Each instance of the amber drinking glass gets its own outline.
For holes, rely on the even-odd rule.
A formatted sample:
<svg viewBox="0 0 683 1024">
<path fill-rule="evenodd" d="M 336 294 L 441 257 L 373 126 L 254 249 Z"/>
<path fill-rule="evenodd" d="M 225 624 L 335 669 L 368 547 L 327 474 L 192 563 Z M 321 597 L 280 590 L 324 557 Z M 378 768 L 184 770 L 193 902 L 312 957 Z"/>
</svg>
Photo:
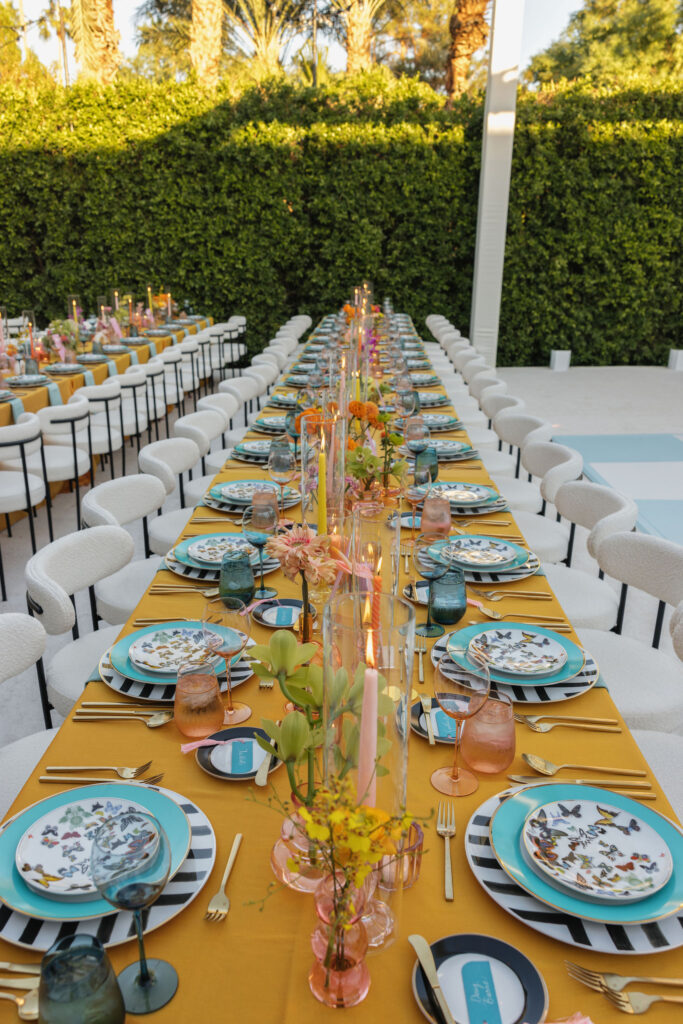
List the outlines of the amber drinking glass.
<svg viewBox="0 0 683 1024">
<path fill-rule="evenodd" d="M 462 740 L 462 756 L 467 765 L 476 771 L 488 774 L 497 774 L 509 768 L 515 758 L 515 726 L 511 699 L 504 693 L 491 693 L 484 707 L 464 726 Z"/>
<path fill-rule="evenodd" d="M 486 703 L 490 686 L 489 671 L 486 665 L 477 666 L 470 671 L 462 669 L 455 665 L 449 655 L 445 654 L 434 670 L 432 679 L 434 695 L 439 709 L 456 721 L 454 760 L 452 766 L 439 768 L 431 775 L 431 783 L 438 792 L 454 797 L 467 795 L 476 791 L 478 784 L 476 776 L 458 764 L 463 723 L 477 714 Z"/>
<path fill-rule="evenodd" d="M 179 667 L 174 702 L 174 720 L 180 732 L 185 736 L 192 739 L 204 738 L 222 727 L 224 718 L 224 709 L 217 680 L 215 667 L 212 662 L 206 660 L 201 662 L 187 663 Z"/>
<path fill-rule="evenodd" d="M 210 601 L 205 605 L 202 621 L 207 647 L 211 651 L 217 653 L 225 660 L 227 680 L 227 698 L 223 722 L 228 725 L 235 725 L 248 719 L 251 714 L 251 709 L 247 704 L 233 701 L 231 687 L 231 661 L 239 656 L 247 645 L 250 631 L 250 616 L 243 602 L 236 598 L 220 597 Z"/>
</svg>

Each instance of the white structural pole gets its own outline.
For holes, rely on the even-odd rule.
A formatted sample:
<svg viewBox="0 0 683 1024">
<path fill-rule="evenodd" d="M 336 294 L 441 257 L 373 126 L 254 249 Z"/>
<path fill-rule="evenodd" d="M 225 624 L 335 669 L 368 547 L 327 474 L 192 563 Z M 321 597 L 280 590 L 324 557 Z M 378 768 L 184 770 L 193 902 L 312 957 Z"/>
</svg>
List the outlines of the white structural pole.
<svg viewBox="0 0 683 1024">
<path fill-rule="evenodd" d="M 494 0 L 491 34 L 483 136 L 470 331 L 471 343 L 493 367 L 496 363 L 510 180 L 515 122 L 517 83 L 521 50 L 524 0 Z"/>
</svg>

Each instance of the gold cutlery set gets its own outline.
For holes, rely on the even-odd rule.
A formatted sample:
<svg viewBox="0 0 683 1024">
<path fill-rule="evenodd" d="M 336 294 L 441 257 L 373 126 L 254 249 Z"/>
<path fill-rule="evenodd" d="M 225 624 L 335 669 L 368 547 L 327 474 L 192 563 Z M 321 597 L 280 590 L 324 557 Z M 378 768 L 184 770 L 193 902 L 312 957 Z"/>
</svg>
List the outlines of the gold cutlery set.
<svg viewBox="0 0 683 1024">
<path fill-rule="evenodd" d="M 654 1003 L 663 1002 L 683 1005 L 683 995 L 677 996 L 624 991 L 630 983 L 654 984 L 672 987 L 683 987 L 683 979 L 649 976 L 623 976 L 615 973 L 601 972 L 583 967 L 575 963 L 564 960 L 569 976 L 587 987 L 604 995 L 607 1000 L 618 1009 L 629 1014 L 642 1014 L 647 1012 Z"/>
<path fill-rule="evenodd" d="M 77 707 L 72 720 L 78 722 L 133 720 L 141 722 L 149 728 L 157 728 L 173 720 L 174 715 L 173 708 L 168 705 L 155 705 L 151 703 L 140 704 L 121 702 L 94 702 L 84 701 Z"/>
<path fill-rule="evenodd" d="M 89 772 L 112 772 L 125 781 L 137 782 L 149 785 L 159 785 L 164 777 L 163 773 L 145 777 L 144 776 L 151 766 L 151 760 L 135 768 L 123 766 L 46 766 L 44 770 L 45 774 L 39 777 L 39 783 L 67 783 L 72 785 L 88 783 L 100 783 L 110 781 L 105 778 L 89 776 L 76 776 L 68 773 Z"/>
</svg>

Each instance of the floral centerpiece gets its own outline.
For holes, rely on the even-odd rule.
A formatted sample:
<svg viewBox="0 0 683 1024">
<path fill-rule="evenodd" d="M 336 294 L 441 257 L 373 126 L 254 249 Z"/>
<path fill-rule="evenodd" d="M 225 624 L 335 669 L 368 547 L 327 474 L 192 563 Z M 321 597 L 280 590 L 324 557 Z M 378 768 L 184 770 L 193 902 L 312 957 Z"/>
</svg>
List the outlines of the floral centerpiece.
<svg viewBox="0 0 683 1024">
<path fill-rule="evenodd" d="M 78 349 L 79 341 L 79 331 L 78 324 L 72 319 L 57 319 L 51 321 L 47 328 L 45 338 L 48 349 L 55 353 L 58 359 L 63 362 L 67 360 L 67 352 L 75 353 Z"/>
<path fill-rule="evenodd" d="M 392 480 L 400 484 L 408 465 L 405 460 L 397 456 L 399 446 L 404 439 L 390 428 L 391 414 L 380 410 L 375 401 L 361 402 L 352 400 L 349 404 L 350 427 L 347 444 L 346 471 L 347 493 L 352 500 L 379 499 L 389 489 Z"/>
<path fill-rule="evenodd" d="M 317 534 L 305 525 L 283 530 L 266 542 L 266 552 L 280 561 L 283 572 L 288 579 L 295 580 L 298 574 L 301 578 L 302 594 L 302 637 L 305 643 L 310 640 L 311 628 L 309 605 L 309 584 L 333 583 L 339 571 L 350 571 L 350 565 L 337 549 L 332 547 L 329 536 Z"/>
<path fill-rule="evenodd" d="M 321 1002 L 334 1007 L 353 1006 L 364 999 L 371 984 L 365 959 L 367 937 L 361 917 L 377 881 L 373 870 L 382 862 L 385 866 L 398 857 L 403 835 L 411 820 L 407 815 L 392 817 L 383 810 L 357 803 L 356 790 L 350 779 L 335 777 L 327 786 L 319 788 L 311 805 L 300 811 L 309 841 L 315 848 L 320 862 L 325 866 L 326 874 L 315 892 L 316 910 L 319 921 L 310 939 L 315 959 L 309 975 L 309 983 L 313 993 Z"/>
</svg>

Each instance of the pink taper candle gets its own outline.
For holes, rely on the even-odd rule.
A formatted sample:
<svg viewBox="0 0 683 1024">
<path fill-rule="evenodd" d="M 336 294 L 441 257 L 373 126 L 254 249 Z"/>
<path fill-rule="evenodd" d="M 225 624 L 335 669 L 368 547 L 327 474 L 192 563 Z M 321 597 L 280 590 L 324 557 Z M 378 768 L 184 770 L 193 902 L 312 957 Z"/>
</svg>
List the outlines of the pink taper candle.
<svg viewBox="0 0 683 1024">
<path fill-rule="evenodd" d="M 364 687 L 360 728 L 357 791 L 357 801 L 373 808 L 376 803 L 376 783 L 377 723 L 378 695 L 378 674 L 374 667 L 373 631 L 371 629 L 368 636 L 367 655 L 366 655 L 368 666 L 365 671 Z"/>
</svg>

